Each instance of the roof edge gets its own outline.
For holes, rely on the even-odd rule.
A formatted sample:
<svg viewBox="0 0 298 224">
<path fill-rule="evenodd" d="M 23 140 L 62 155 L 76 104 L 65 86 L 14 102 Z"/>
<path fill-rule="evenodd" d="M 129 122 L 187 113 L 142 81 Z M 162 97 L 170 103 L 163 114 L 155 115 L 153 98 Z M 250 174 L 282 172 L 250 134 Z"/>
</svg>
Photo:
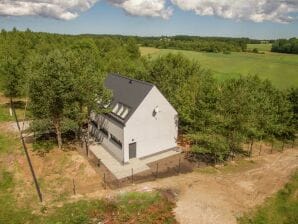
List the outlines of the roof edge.
<svg viewBox="0 0 298 224">
<path fill-rule="evenodd" d="M 135 79 L 130 77 L 126 77 L 126 76 L 115 73 L 110 73 L 107 75 L 111 75 L 126 79 L 129 81 L 132 81 L 140 83 L 151 86 L 153 86 L 151 87 L 156 86 L 154 84 L 146 81 Z"/>
</svg>

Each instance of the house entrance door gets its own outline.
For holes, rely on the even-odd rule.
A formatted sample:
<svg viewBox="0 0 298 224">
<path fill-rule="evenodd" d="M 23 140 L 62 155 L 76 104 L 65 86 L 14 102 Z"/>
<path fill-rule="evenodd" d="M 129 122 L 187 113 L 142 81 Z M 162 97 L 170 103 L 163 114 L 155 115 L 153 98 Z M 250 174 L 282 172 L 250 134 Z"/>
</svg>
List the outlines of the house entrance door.
<svg viewBox="0 0 298 224">
<path fill-rule="evenodd" d="M 129 145 L 129 159 L 136 158 L 136 143 L 132 143 L 130 144 Z"/>
</svg>

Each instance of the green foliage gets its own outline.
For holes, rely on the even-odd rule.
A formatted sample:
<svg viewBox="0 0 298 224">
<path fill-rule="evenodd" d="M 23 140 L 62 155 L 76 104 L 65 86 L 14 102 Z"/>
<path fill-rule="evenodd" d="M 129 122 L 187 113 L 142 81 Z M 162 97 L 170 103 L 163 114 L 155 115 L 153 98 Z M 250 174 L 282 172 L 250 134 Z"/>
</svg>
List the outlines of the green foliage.
<svg viewBox="0 0 298 224">
<path fill-rule="evenodd" d="M 239 224 L 268 224 L 266 223 L 275 224 L 292 224 L 298 222 L 298 200 L 297 196 L 298 186 L 298 171 L 293 176 L 290 182 L 272 198 L 266 201 L 266 203 L 251 214 L 247 214 L 239 219 Z"/>
<path fill-rule="evenodd" d="M 13 116 L 12 118 L 9 113 L 9 108 L 5 105 L 1 104 L 0 107 L 0 121 L 9 121 L 13 120 Z"/>
<path fill-rule="evenodd" d="M 210 162 L 223 161 L 232 155 L 243 152 L 242 146 L 245 141 L 249 140 L 252 147 L 254 141 L 262 139 L 271 139 L 276 138 L 283 141 L 287 139 L 293 139 L 297 128 L 293 122 L 294 116 L 293 109 L 286 93 L 276 89 L 269 81 L 264 81 L 255 76 L 241 77 L 237 79 L 231 79 L 220 83 L 213 79 L 209 72 L 201 68 L 199 64 L 186 58 L 181 55 L 169 54 L 153 60 L 149 69 L 148 74 L 143 74 L 141 78 L 149 81 L 155 83 L 160 90 L 177 110 L 179 115 L 180 131 L 186 134 L 192 144 L 192 153 L 199 159 Z"/>
<path fill-rule="evenodd" d="M 259 53 L 259 52 L 258 48 L 255 48 L 251 51 L 254 53 Z"/>
<path fill-rule="evenodd" d="M 234 52 L 245 51 L 247 44 L 251 41 L 246 38 L 235 38 L 213 37 L 205 37 L 183 36 L 175 36 L 173 37 L 138 37 L 138 41 L 142 46 L 149 47 L 153 47 L 161 49 L 175 49 L 182 50 L 201 51 L 217 53 L 220 52 L 227 52 L 232 51 Z"/>
<path fill-rule="evenodd" d="M 8 153 L 13 151 L 15 148 L 16 143 L 15 145 L 16 140 L 11 136 L 9 136 L 5 134 L 0 134 L 0 154 L 4 153 Z"/>
<path fill-rule="evenodd" d="M 166 55 L 170 53 L 175 54 L 181 54 L 191 60 L 197 61 L 203 68 L 208 69 L 214 74 L 213 77 L 220 81 L 228 80 L 232 78 L 237 78 L 251 74 L 257 75 L 263 80 L 267 79 L 271 81 L 274 86 L 280 89 L 285 89 L 298 86 L 298 77 L 296 74 L 298 67 L 298 55 L 278 54 L 267 53 L 265 54 L 254 54 L 243 52 L 233 52 L 230 54 L 224 54 L 200 52 L 166 49 L 160 49 L 158 51 L 151 49 L 148 52 L 147 48 L 142 48 L 143 53 L 147 52 L 153 60 L 154 59 Z"/>
<path fill-rule="evenodd" d="M 221 135 L 209 134 L 205 134 L 201 133 L 203 134 L 191 134 L 187 136 L 192 140 L 193 145 L 191 149 L 192 152 L 197 156 L 199 160 L 202 160 L 206 162 L 213 162 L 211 163 L 221 162 L 225 161 L 229 156 L 229 152 L 230 152 L 228 143 L 226 139 Z"/>
<path fill-rule="evenodd" d="M 16 205 L 16 201 L 12 194 L 12 191 L 15 185 L 14 179 L 12 173 L 9 172 L 5 170 L 0 170 L 0 223 L 14 224 L 33 223 L 38 223 L 35 216 L 31 214 L 31 211 L 27 208 L 23 208 L 19 209 Z"/>
<path fill-rule="evenodd" d="M 275 41 L 272 46 L 272 52 L 288 53 L 291 54 L 298 54 L 298 39 L 296 38 L 292 38 L 287 40 L 285 39 L 280 39 Z"/>
<path fill-rule="evenodd" d="M 250 50 L 256 49 L 260 52 L 270 52 L 272 47 L 272 44 L 268 43 L 263 43 L 259 44 L 249 44 L 248 43 L 247 48 L 248 52 Z"/>
<path fill-rule="evenodd" d="M 33 151 L 38 152 L 38 153 L 43 155 L 43 154 L 47 153 L 52 149 L 53 149 L 56 144 L 56 141 L 52 140 L 46 140 L 38 139 L 32 144 L 33 148 Z"/>
</svg>

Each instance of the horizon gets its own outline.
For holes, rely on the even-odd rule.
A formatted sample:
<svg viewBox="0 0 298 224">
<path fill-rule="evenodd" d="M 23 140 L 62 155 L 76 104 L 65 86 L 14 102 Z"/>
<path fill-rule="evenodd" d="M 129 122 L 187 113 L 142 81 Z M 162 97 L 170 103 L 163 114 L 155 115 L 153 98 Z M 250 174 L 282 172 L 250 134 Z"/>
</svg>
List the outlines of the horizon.
<svg viewBox="0 0 298 224">
<path fill-rule="evenodd" d="M 93 0 L 79 1 L 76 3 L 62 0 L 58 3 L 44 3 L 40 0 L 34 1 L 29 0 L 27 5 L 21 5 L 22 1 L 8 1 L 6 4 L 0 3 L 0 29 L 11 30 L 14 26 L 19 30 L 25 30 L 28 28 L 35 32 L 42 32 L 71 35 L 82 35 L 86 34 L 95 35 L 116 35 L 150 37 L 167 36 L 190 36 L 213 37 L 247 38 L 259 40 L 288 39 L 294 37 L 298 37 L 298 3 L 289 0 L 285 0 L 281 2 L 269 0 L 264 1 L 261 5 L 255 6 L 256 0 L 245 1 L 241 0 L 236 3 L 232 1 L 218 2 L 211 0 L 154 0 L 150 1 L 146 0 L 109 0 L 101 1 Z"/>
</svg>

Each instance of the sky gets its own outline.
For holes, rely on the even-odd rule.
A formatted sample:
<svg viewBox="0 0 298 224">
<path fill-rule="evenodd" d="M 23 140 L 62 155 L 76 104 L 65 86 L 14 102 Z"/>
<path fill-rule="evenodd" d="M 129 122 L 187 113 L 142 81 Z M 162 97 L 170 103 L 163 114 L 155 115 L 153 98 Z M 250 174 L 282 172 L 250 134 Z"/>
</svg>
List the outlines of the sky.
<svg viewBox="0 0 298 224">
<path fill-rule="evenodd" d="M 29 30 L 55 33 L 76 34 L 90 33 L 95 34 L 114 34 L 148 36 L 169 35 L 225 36 L 232 37 L 248 37 L 258 39 L 269 39 L 298 37 L 298 0 L 0 0 L 0 28 L 10 30 L 14 27 L 20 30 L 31 29 Z"/>
</svg>

